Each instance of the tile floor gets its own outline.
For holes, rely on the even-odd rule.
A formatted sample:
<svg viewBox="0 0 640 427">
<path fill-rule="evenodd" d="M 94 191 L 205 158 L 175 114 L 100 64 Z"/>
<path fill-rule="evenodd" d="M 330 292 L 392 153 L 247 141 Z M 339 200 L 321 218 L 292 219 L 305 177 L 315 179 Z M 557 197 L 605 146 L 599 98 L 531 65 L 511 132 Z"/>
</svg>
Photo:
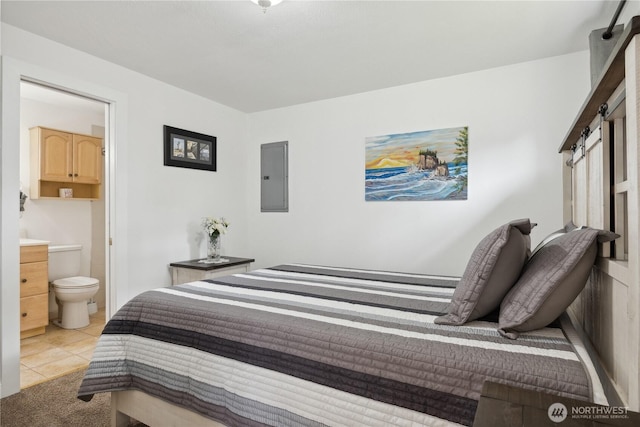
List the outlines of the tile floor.
<svg viewBox="0 0 640 427">
<path fill-rule="evenodd" d="M 46 333 L 21 340 L 21 353 L 20 376 L 21 388 L 25 388 L 39 383 L 53 379 L 88 366 L 91 357 L 98 338 L 104 327 L 105 321 L 105 310 L 98 310 L 98 312 L 90 316 L 90 325 L 84 328 L 75 330 L 65 330 L 51 323 L 46 329 Z"/>
</svg>

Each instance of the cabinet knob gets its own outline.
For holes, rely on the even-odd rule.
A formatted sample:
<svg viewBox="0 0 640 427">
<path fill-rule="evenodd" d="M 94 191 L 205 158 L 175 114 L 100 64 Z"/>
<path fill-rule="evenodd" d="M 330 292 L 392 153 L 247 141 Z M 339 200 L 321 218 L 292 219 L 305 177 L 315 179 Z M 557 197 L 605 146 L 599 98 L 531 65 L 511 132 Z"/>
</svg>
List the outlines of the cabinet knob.
<svg viewBox="0 0 640 427">
<path fill-rule="evenodd" d="M 21 283 L 26 283 L 27 281 L 26 277 L 25 279 L 24 277 L 22 280 L 21 278 Z"/>
<path fill-rule="evenodd" d="M 77 177 L 79 175 L 76 173 L 75 172 L 74 177 Z"/>
<path fill-rule="evenodd" d="M 23 318 L 24 317 L 27 317 L 27 313 L 25 312 L 21 314 Z"/>
<path fill-rule="evenodd" d="M 68 177 L 72 177 L 73 176 L 70 172 L 68 175 Z"/>
</svg>

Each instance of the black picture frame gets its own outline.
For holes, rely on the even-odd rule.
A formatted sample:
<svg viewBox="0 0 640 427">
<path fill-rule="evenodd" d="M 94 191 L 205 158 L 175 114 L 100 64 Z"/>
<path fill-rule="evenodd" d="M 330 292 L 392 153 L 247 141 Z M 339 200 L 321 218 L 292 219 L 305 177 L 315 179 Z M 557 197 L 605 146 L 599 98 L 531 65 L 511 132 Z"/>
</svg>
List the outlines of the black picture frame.
<svg viewBox="0 0 640 427">
<path fill-rule="evenodd" d="M 216 153 L 217 137 L 164 125 L 164 165 L 202 170 L 217 171 L 217 158 Z"/>
</svg>

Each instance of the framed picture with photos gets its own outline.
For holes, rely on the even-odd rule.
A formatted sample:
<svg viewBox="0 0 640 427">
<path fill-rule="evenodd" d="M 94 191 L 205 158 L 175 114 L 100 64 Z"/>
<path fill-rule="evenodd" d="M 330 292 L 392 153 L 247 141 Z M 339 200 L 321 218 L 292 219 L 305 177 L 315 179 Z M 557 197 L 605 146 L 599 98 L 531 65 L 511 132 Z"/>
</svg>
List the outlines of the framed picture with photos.
<svg viewBox="0 0 640 427">
<path fill-rule="evenodd" d="M 216 171 L 216 145 L 217 137 L 164 125 L 164 165 L 212 171 Z"/>
</svg>

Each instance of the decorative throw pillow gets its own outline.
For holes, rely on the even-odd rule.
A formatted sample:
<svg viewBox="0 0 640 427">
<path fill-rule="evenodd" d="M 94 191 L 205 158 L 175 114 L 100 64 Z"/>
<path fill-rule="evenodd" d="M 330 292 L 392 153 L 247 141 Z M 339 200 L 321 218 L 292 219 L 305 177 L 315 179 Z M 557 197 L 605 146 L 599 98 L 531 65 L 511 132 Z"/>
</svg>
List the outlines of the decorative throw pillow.
<svg viewBox="0 0 640 427">
<path fill-rule="evenodd" d="M 577 228 L 559 235 L 551 234 L 555 238 L 547 239 L 547 243 L 536 249 L 536 253 L 528 261 L 520 278 L 503 300 L 500 308 L 498 332 L 503 336 L 515 340 L 521 332 L 535 330 L 549 325 L 569 306 L 585 286 L 597 254 L 597 242 L 610 241 L 618 237 L 615 233 L 588 228 Z M 571 230 L 571 226 L 565 229 Z"/>
<path fill-rule="evenodd" d="M 541 241 L 531 253 L 532 258 L 539 250 L 545 246 L 551 241 L 563 235 L 570 231 L 574 230 L 578 228 L 573 222 L 574 221 L 569 221 L 563 228 L 554 232 L 550 234 Z"/>
<path fill-rule="evenodd" d="M 535 224 L 531 224 L 529 219 L 522 219 L 513 221 L 498 228 L 482 239 L 472 254 L 463 275 L 454 292 L 448 314 L 435 318 L 435 323 L 450 325 L 460 325 L 488 314 L 497 308 L 505 295 L 517 280 L 530 253 L 530 233 Z"/>
</svg>

